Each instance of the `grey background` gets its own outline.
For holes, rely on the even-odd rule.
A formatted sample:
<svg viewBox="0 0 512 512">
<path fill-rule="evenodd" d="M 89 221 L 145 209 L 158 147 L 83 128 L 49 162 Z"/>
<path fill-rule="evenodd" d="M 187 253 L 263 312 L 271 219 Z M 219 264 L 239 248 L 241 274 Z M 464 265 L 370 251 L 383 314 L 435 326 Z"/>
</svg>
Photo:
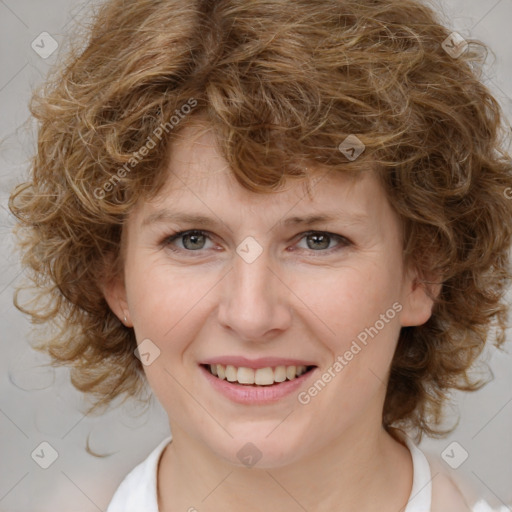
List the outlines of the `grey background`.
<svg viewBox="0 0 512 512">
<path fill-rule="evenodd" d="M 8 193 L 26 172 L 34 147 L 34 131 L 20 128 L 28 117 L 27 103 L 32 88 L 41 81 L 52 64 L 57 61 L 67 37 L 72 37 L 76 22 L 89 12 L 92 2 L 69 0 L 0 0 L 0 192 L 0 511 L 18 512 L 69 511 L 91 512 L 105 509 L 114 491 L 124 475 L 146 456 L 153 447 L 169 432 L 165 413 L 154 399 L 148 413 L 141 414 L 139 409 L 129 402 L 101 417 L 89 417 L 80 412 L 85 399 L 70 386 L 67 369 L 50 369 L 39 366 L 47 359 L 30 349 L 27 341 L 31 327 L 29 321 L 12 306 L 13 287 L 22 277 L 17 255 L 12 252 L 13 240 L 10 231 L 13 221 L 7 209 Z M 424 440 L 420 447 L 439 459 L 449 474 L 457 478 L 462 477 L 480 495 L 496 505 L 505 504 L 512 508 L 512 334 L 510 330 L 505 354 L 489 348 L 484 357 L 493 368 L 495 379 L 481 391 L 468 395 L 456 393 L 453 399 L 453 414 L 460 414 L 460 424 L 453 434 L 442 440 Z M 512 123 L 512 39 L 512 0 L 436 0 L 438 8 L 444 11 L 445 23 L 464 37 L 481 39 L 493 49 L 497 59 L 489 57 L 483 81 L 492 89 L 508 117 L 507 123 Z M 50 33 L 60 46 L 48 59 L 42 59 L 30 45 L 44 31 Z M 35 461 L 41 452 L 41 442 L 48 442 L 59 455 L 49 469 L 42 469 Z M 470 457 L 457 469 L 451 469 L 440 456 L 453 441 L 458 443 L 450 454 L 456 458 L 466 451 Z M 90 451 L 105 455 L 96 458 L 86 451 L 87 443 Z M 52 450 L 42 447 L 47 458 Z"/>
</svg>

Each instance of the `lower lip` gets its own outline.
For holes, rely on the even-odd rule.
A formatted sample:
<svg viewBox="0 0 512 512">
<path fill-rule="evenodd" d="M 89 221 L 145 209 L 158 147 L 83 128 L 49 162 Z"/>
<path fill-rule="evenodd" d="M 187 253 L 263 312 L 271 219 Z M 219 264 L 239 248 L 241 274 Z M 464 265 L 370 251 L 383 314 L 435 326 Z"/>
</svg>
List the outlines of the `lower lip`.
<svg viewBox="0 0 512 512">
<path fill-rule="evenodd" d="M 211 374 L 204 366 L 198 366 L 213 388 L 229 399 L 237 403 L 255 405 L 263 405 L 275 402 L 286 396 L 291 394 L 304 384 L 305 381 L 315 372 L 316 368 L 292 380 L 287 380 L 283 382 L 268 386 L 254 386 L 232 383 L 224 379 L 222 380 Z"/>
</svg>

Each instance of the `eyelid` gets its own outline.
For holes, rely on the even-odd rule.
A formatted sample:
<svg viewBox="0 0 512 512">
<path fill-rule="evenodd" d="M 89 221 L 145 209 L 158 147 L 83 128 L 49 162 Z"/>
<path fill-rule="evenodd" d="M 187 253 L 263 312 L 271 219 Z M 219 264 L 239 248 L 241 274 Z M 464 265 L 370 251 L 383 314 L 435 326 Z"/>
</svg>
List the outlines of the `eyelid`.
<svg viewBox="0 0 512 512">
<path fill-rule="evenodd" d="M 338 241 L 338 245 L 330 249 L 314 251 L 315 250 L 309 250 L 309 252 L 322 254 L 334 252 L 342 247 L 347 247 L 355 244 L 349 239 L 345 236 L 327 231 L 317 230 L 308 230 L 308 231 L 297 234 L 297 243 L 301 240 L 309 235 L 313 234 L 317 234 L 328 235 L 331 239 L 335 239 Z"/>
<path fill-rule="evenodd" d="M 170 245 L 172 241 L 178 240 L 184 236 L 188 234 L 197 234 L 202 235 L 209 239 L 209 240 L 213 242 L 212 238 L 212 234 L 207 231 L 200 229 L 189 229 L 187 230 L 178 231 L 171 235 L 165 236 L 161 243 L 162 246 L 166 246 Z M 200 252 L 201 250 L 194 251 L 188 250 L 179 249 L 177 250 L 191 253 L 196 252 Z"/>
<path fill-rule="evenodd" d="M 304 250 L 305 250 L 311 253 L 328 254 L 335 252 L 338 250 L 354 245 L 354 244 L 350 239 L 345 236 L 327 231 L 317 230 L 309 230 L 298 234 L 291 240 L 296 240 L 295 244 L 309 235 L 316 234 L 320 234 L 327 235 L 331 238 L 336 239 L 339 243 L 334 247 L 329 249 L 314 251 L 316 250 L 298 248 Z M 168 247 L 172 242 L 181 238 L 186 235 L 191 233 L 203 235 L 212 242 L 214 237 L 210 232 L 200 229 L 190 229 L 179 231 L 171 235 L 166 236 L 160 244 L 164 247 Z M 195 251 L 178 248 L 174 250 L 170 249 L 174 252 L 183 252 L 191 254 L 196 253 L 200 253 L 205 249 L 199 249 Z"/>
</svg>

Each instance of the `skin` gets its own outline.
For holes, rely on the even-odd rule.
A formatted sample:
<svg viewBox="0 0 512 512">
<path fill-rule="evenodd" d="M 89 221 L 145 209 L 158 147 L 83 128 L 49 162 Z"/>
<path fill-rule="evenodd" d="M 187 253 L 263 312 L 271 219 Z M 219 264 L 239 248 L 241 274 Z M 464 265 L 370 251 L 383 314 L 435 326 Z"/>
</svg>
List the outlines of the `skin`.
<svg viewBox="0 0 512 512">
<path fill-rule="evenodd" d="M 312 193 L 309 197 L 302 182 L 292 181 L 275 194 L 255 194 L 240 187 L 217 149 L 212 132 L 197 131 L 198 123 L 186 127 L 170 153 L 167 184 L 153 201 L 140 201 L 129 216 L 123 232 L 124 273 L 105 285 L 105 297 L 116 315 L 134 330 L 139 343 L 148 338 L 160 349 L 160 356 L 144 370 L 152 389 L 167 412 L 173 436 L 160 461 L 158 476 L 159 507 L 164 512 L 193 510 L 208 511 L 260 510 L 315 511 L 347 510 L 396 512 L 406 505 L 412 487 L 412 463 L 408 449 L 391 437 L 381 426 L 387 376 L 401 327 L 424 324 L 430 316 L 433 304 L 412 268 L 403 267 L 401 225 L 376 177 L 369 171 L 357 180 L 317 169 L 311 170 Z M 296 392 L 270 405 L 243 405 L 232 402 L 213 389 L 198 369 L 199 362 L 213 356 L 232 355 L 254 358 L 269 356 L 302 358 L 318 365 L 317 376 L 331 367 L 337 356 L 346 352 L 361 331 L 371 326 L 398 301 L 402 309 L 306 406 L 298 402 Z M 204 226 L 164 220 L 144 225 L 144 220 L 165 208 L 206 215 L 217 223 Z M 308 226 L 279 224 L 284 218 L 333 211 L 337 220 Z M 235 250 L 248 235 L 255 238 L 264 252 L 250 265 Z M 248 442 L 254 443 L 263 456 L 253 468 L 245 467 L 235 454 Z M 163 241 L 177 231 L 203 229 L 209 236 L 194 243 L 185 236 L 167 244 Z M 304 234 L 312 229 L 318 234 L 332 233 L 347 238 L 350 243 L 331 237 L 324 246 Z M 355 213 L 365 217 L 358 223 L 350 219 Z"/>
</svg>

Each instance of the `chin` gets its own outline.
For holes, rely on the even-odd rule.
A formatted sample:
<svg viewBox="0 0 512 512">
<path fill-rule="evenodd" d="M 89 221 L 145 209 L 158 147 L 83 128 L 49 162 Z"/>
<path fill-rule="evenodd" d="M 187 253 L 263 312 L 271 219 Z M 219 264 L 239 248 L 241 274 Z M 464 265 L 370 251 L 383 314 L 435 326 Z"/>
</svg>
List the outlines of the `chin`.
<svg viewBox="0 0 512 512">
<path fill-rule="evenodd" d="M 282 467 L 295 463 L 303 456 L 304 446 L 297 433 L 297 440 L 288 432 L 272 432 L 272 429 L 256 429 L 253 425 L 252 429 L 247 429 L 228 439 L 220 446 L 211 446 L 212 450 L 218 455 L 234 466 L 261 469 L 270 469 Z M 311 436 L 302 436 L 306 439 Z"/>
</svg>

